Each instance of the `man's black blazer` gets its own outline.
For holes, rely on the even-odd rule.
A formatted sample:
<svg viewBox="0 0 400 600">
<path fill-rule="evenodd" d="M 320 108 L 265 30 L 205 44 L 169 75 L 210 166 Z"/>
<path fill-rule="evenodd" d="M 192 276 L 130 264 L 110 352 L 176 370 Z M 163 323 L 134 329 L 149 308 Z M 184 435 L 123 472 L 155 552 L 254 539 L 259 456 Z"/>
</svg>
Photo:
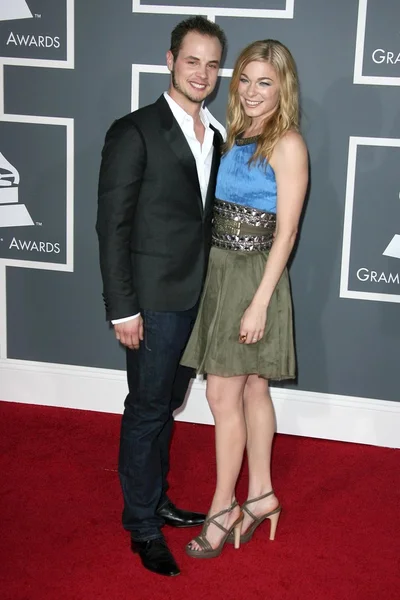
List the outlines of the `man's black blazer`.
<svg viewBox="0 0 400 600">
<path fill-rule="evenodd" d="M 99 181 L 97 229 L 100 249 L 100 262 L 107 319 L 112 320 L 136 314 L 141 309 L 164 311 L 182 311 L 193 307 L 199 298 L 205 274 L 210 246 L 212 211 L 217 171 L 220 159 L 222 139 L 221 133 L 214 128 L 214 146 L 212 166 L 205 207 L 202 201 L 195 160 L 183 133 L 162 95 L 155 103 L 140 109 L 114 122 L 107 133 L 103 150 Z"/>
</svg>

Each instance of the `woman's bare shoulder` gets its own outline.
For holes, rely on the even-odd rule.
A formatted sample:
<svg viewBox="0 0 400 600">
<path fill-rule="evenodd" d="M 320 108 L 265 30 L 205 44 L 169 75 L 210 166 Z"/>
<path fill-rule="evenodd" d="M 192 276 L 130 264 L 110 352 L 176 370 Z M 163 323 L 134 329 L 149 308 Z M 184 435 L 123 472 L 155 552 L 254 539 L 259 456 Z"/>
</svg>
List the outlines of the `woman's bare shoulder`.
<svg viewBox="0 0 400 600">
<path fill-rule="evenodd" d="M 280 138 L 276 145 L 275 150 L 280 154 L 290 155 L 297 154 L 302 155 L 307 153 L 306 145 L 302 136 L 300 133 L 294 130 L 289 130 Z"/>
</svg>

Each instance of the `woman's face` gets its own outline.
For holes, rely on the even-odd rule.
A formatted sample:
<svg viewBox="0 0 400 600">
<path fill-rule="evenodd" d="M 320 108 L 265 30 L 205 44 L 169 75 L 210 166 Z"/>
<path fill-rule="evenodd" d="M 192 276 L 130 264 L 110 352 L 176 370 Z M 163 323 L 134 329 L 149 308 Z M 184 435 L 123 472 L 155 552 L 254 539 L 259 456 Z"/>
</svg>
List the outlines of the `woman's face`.
<svg viewBox="0 0 400 600">
<path fill-rule="evenodd" d="M 238 91 L 240 101 L 247 116 L 260 122 L 260 124 L 274 112 L 278 104 L 280 95 L 280 86 L 278 77 L 275 70 L 270 63 L 263 61 L 252 61 L 246 65 L 241 74 L 239 82 Z"/>
</svg>

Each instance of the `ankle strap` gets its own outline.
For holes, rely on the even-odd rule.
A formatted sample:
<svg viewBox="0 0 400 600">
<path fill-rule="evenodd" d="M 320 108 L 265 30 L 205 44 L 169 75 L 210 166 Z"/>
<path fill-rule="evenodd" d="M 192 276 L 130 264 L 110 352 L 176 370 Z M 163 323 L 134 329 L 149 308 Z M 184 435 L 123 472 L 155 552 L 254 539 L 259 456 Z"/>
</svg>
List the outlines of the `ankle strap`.
<svg viewBox="0 0 400 600">
<path fill-rule="evenodd" d="M 212 515 L 205 520 L 203 528 L 205 534 L 208 528 L 209 524 L 213 523 L 216 526 L 220 529 L 225 533 L 228 533 L 228 530 L 219 523 L 215 519 L 227 513 L 232 511 L 238 504 L 237 500 L 235 499 L 232 504 L 228 508 L 221 511 L 213 515 Z"/>
<path fill-rule="evenodd" d="M 257 501 L 265 498 L 275 493 L 272 489 L 271 491 L 258 497 L 245 501 L 243 505 L 242 506 L 243 511 L 245 512 L 256 522 L 259 520 L 251 511 L 248 507 L 248 505 Z"/>
<path fill-rule="evenodd" d="M 272 489 L 271 491 L 267 493 L 249 500 L 246 500 L 243 505 L 244 506 L 257 501 L 265 498 L 269 496 L 274 494 L 274 492 Z"/>
<path fill-rule="evenodd" d="M 227 508 L 215 514 L 210 516 L 210 520 L 213 519 L 214 519 L 227 513 L 232 511 L 238 504 L 237 500 L 235 499 L 231 505 Z"/>
</svg>

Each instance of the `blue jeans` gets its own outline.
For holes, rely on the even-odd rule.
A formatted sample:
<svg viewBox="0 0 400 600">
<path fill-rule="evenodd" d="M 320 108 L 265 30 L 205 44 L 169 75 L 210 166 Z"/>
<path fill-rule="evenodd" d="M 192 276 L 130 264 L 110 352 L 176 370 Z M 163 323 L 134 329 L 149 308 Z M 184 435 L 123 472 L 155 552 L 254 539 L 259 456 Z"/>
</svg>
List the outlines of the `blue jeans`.
<svg viewBox="0 0 400 600">
<path fill-rule="evenodd" d="M 124 506 L 122 520 L 124 528 L 130 532 L 133 540 L 140 541 L 161 537 L 160 529 L 164 523 L 162 518 L 157 515 L 157 508 L 163 505 L 168 499 L 166 494 L 168 489 L 167 477 L 169 469 L 169 448 L 173 426 L 173 411 L 180 407 L 184 400 L 194 370 L 178 365 L 194 324 L 197 310 L 197 306 L 191 310 L 178 312 L 159 312 L 147 310 L 141 311 L 144 322 L 144 339 L 140 344 L 139 350 L 127 350 L 127 372 L 129 392 L 126 398 L 121 427 L 119 462 L 119 474 L 124 500 Z"/>
</svg>

